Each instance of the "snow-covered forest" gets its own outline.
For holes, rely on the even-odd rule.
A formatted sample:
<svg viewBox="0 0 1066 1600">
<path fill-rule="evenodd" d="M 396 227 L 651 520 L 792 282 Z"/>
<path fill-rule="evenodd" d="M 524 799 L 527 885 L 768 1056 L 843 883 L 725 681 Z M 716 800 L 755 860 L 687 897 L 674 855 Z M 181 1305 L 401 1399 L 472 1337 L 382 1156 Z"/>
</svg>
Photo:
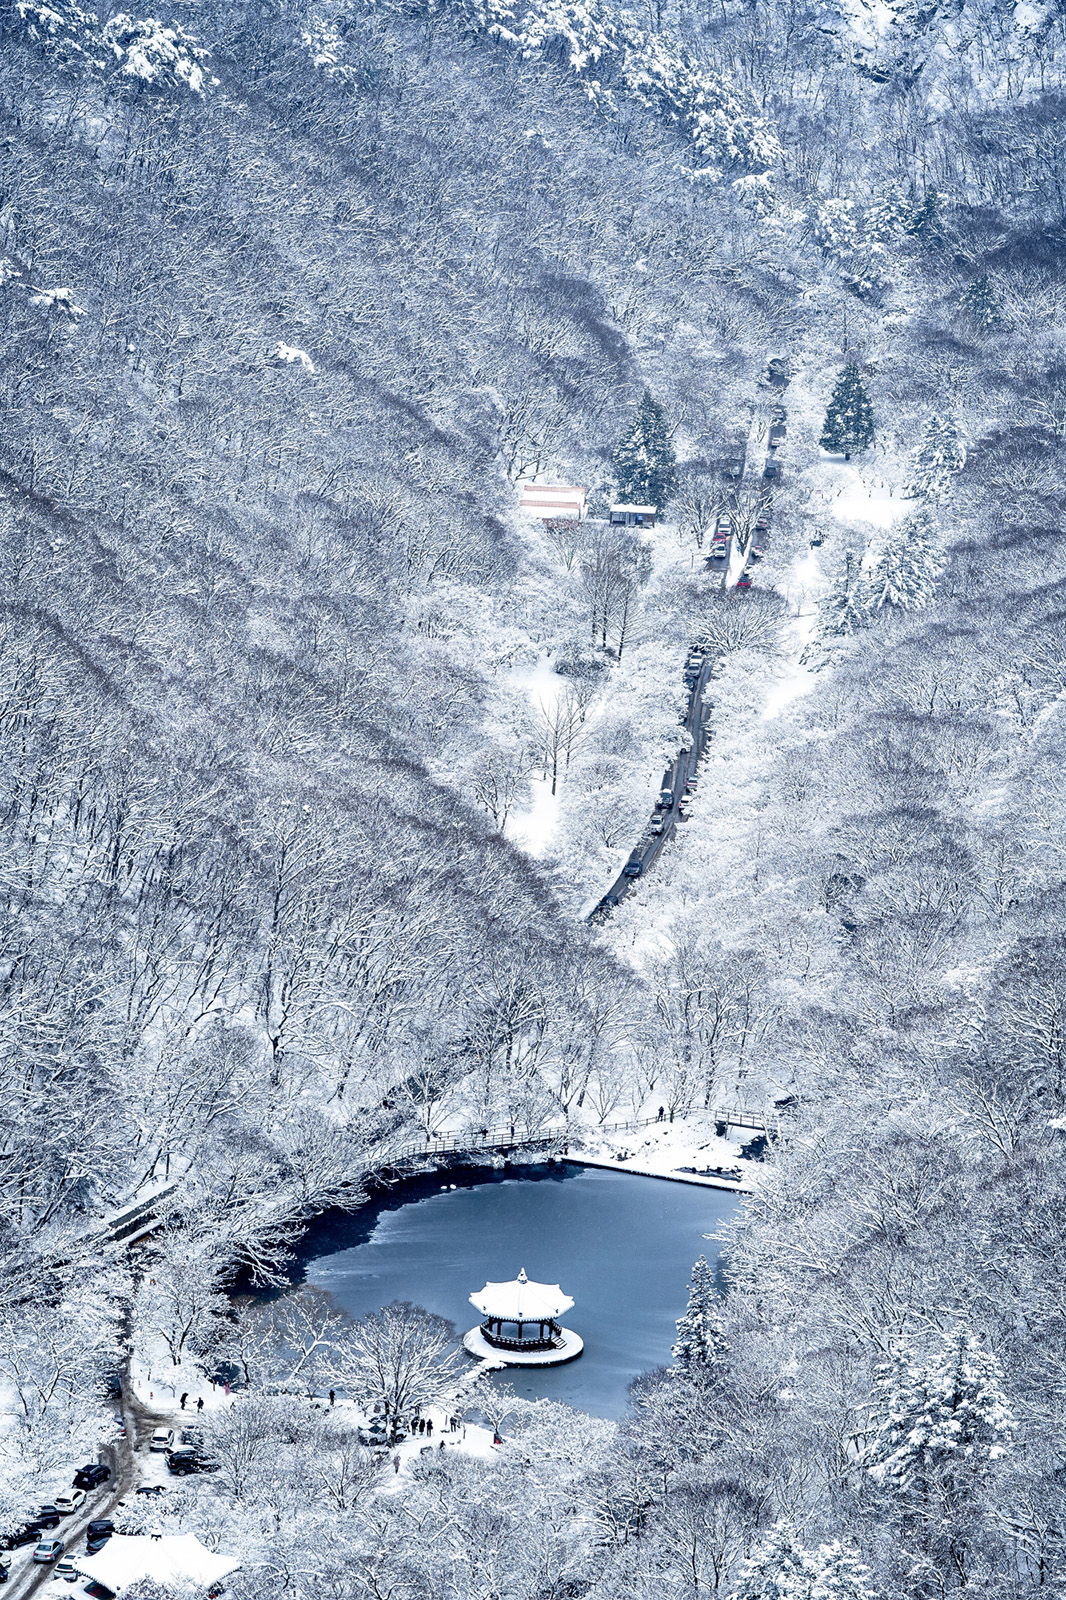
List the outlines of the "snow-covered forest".
<svg viewBox="0 0 1066 1600">
<path fill-rule="evenodd" d="M 125 1507 L 119 1531 L 188 1534 L 239 1559 L 228 1592 L 365 1600 L 909 1600 L 1060 1593 L 1066 1581 L 1066 853 L 1066 13 L 1051 0 L 641 0 L 170 0 L 158 17 L 79 9 L 65 0 L 0 0 L 0 917 L 0 1538 L 56 1491 L 56 1472 L 104 1450 L 130 1488 L 115 1398 L 155 1374 L 211 1399 L 201 1424 L 217 1470 Z M 672 1363 L 638 1381 L 621 1423 L 458 1386 L 450 1333 L 416 1307 L 353 1323 L 314 1290 L 246 1304 L 233 1285 L 274 1281 L 303 1223 L 332 1204 L 354 1205 L 391 1141 L 563 1124 L 574 1135 L 652 1106 L 686 1126 L 719 1104 L 774 1110 L 772 1136 L 729 1240 L 724 1282 L 697 1263 Z M 686 654 L 713 661 L 700 779 L 646 877 L 590 920 L 647 828 L 686 719 Z M 420 1406 L 468 1417 L 469 1448 L 383 1459 L 354 1420 L 353 1394 L 398 1420 Z M 588 520 L 540 521 L 519 508 L 525 483 L 586 486 Z M 108 1225 L 122 1208 L 157 1196 L 159 1228 L 133 1250 Z M 655 526 L 615 528 L 608 507 L 655 494 Z M 142 1579 L 133 1600 L 182 1600 L 185 1591 Z"/>
</svg>

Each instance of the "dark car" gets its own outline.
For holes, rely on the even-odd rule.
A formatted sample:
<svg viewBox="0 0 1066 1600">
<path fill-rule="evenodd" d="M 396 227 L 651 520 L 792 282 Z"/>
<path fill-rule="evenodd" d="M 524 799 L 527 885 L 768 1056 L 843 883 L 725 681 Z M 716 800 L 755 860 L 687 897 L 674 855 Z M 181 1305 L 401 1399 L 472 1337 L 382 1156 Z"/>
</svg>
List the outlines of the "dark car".
<svg viewBox="0 0 1066 1600">
<path fill-rule="evenodd" d="M 768 459 L 764 467 L 763 476 L 765 480 L 773 480 L 778 478 L 781 473 L 781 463 L 775 459 Z"/>
<path fill-rule="evenodd" d="M 111 1468 L 102 1463 L 90 1463 L 78 1469 L 73 1478 L 73 1487 L 87 1491 L 91 1490 L 108 1481 L 111 1476 Z"/>
<path fill-rule="evenodd" d="M 751 588 L 752 584 L 752 577 L 750 573 L 746 572 L 741 574 L 737 581 L 736 587 L 741 590 L 747 590 Z"/>
<path fill-rule="evenodd" d="M 168 1468 L 174 1475 L 185 1475 L 217 1471 L 219 1465 L 196 1447 L 167 1452 L 166 1459 Z"/>
<path fill-rule="evenodd" d="M 187 1427 L 182 1429 L 180 1437 L 182 1445 L 196 1445 L 198 1446 L 203 1444 L 203 1433 L 201 1429 L 196 1427 Z"/>
<path fill-rule="evenodd" d="M 61 1519 L 61 1512 L 53 1505 L 48 1504 L 41 1507 L 34 1518 L 34 1522 L 37 1528 L 43 1530 L 50 1530 L 59 1526 Z"/>
<path fill-rule="evenodd" d="M 164 1493 L 166 1488 L 166 1484 L 149 1484 L 136 1486 L 135 1493 L 139 1495 L 150 1496 L 157 1496 Z"/>
<path fill-rule="evenodd" d="M 35 1520 L 0 1536 L 0 1548 L 7 1550 L 12 1550 L 37 1541 L 42 1530 L 39 1524 Z"/>
<path fill-rule="evenodd" d="M 641 876 L 644 869 L 642 861 L 634 858 L 628 861 L 624 869 L 624 876 L 628 879 L 635 879 Z"/>
<path fill-rule="evenodd" d="M 104 1534 L 111 1535 L 115 1530 L 115 1524 L 110 1518 L 103 1518 L 101 1519 L 93 1519 L 88 1523 L 86 1532 L 91 1537 L 100 1534 Z"/>
</svg>

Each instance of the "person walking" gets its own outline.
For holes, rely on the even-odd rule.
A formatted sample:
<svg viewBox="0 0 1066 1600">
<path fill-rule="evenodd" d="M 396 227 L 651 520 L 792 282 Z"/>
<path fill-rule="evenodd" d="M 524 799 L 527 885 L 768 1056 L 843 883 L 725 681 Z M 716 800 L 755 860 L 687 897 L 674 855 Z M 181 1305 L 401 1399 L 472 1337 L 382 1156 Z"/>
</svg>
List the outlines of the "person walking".
<svg viewBox="0 0 1066 1600">
<path fill-rule="evenodd" d="M 188 1397 L 187 1391 L 181 1395 L 179 1404 L 182 1411 L 184 1411 Z"/>
<path fill-rule="evenodd" d="M 329 1405 L 332 1407 L 335 1403 L 335 1391 L 332 1389 L 330 1389 L 328 1399 L 329 1397 Z"/>
<path fill-rule="evenodd" d="M 396 1453 L 393 1458 L 394 1472 L 398 1474 L 400 1467 L 400 1461 L 401 1459 L 399 1453 Z"/>
<path fill-rule="evenodd" d="M 661 1123 L 665 1118 L 665 1107 L 661 1105 L 658 1109 L 657 1121 Z"/>
<path fill-rule="evenodd" d="M 204 1405 L 204 1401 L 202 1396 L 198 1397 L 197 1404 L 197 1409 L 198 1413 L 203 1411 Z"/>
</svg>

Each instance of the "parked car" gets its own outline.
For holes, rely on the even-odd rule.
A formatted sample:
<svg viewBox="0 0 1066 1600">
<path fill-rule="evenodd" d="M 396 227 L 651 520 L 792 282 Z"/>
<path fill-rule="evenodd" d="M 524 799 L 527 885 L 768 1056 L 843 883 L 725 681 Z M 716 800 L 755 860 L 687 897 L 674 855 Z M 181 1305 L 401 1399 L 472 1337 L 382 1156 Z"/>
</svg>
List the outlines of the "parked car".
<svg viewBox="0 0 1066 1600">
<path fill-rule="evenodd" d="M 54 1504 L 49 1503 L 40 1507 L 34 1519 L 37 1528 L 49 1530 L 58 1527 L 61 1520 L 61 1513 Z"/>
<path fill-rule="evenodd" d="M 41 1530 L 40 1526 L 35 1520 L 24 1524 L 0 1536 L 0 1549 L 9 1551 L 37 1541 Z"/>
<path fill-rule="evenodd" d="M 150 1496 L 157 1496 L 165 1493 L 166 1484 L 147 1484 L 137 1486 L 135 1493 L 139 1495 Z"/>
<path fill-rule="evenodd" d="M 218 1464 L 195 1446 L 168 1452 L 166 1458 L 168 1468 L 174 1475 L 186 1475 L 218 1470 Z"/>
<path fill-rule="evenodd" d="M 711 547 L 710 556 L 710 560 L 725 560 L 727 553 L 727 547 L 725 543 L 717 540 Z"/>
<path fill-rule="evenodd" d="M 95 1519 L 89 1522 L 86 1532 L 89 1537 L 104 1536 L 110 1536 L 115 1530 L 115 1523 L 110 1519 Z"/>
<path fill-rule="evenodd" d="M 764 467 L 763 476 L 765 480 L 774 480 L 781 476 L 781 462 L 772 458 L 767 460 Z"/>
<path fill-rule="evenodd" d="M 182 1445 L 203 1445 L 203 1433 L 201 1429 L 197 1427 L 186 1427 L 181 1430 L 180 1438 Z"/>
<path fill-rule="evenodd" d="M 111 1537 L 110 1533 L 87 1538 L 86 1545 L 86 1553 L 90 1555 L 96 1554 L 105 1547 Z"/>
<path fill-rule="evenodd" d="M 102 1463 L 90 1463 L 78 1469 L 73 1478 L 73 1486 L 78 1489 L 89 1491 L 108 1481 L 112 1475 L 110 1467 Z"/>
<path fill-rule="evenodd" d="M 635 879 L 640 877 L 644 871 L 643 862 L 638 858 L 631 858 L 626 864 L 624 870 L 624 877 L 628 879 Z"/>
<path fill-rule="evenodd" d="M 754 562 L 760 561 L 764 558 L 765 552 L 764 547 L 760 545 L 755 545 L 750 552 L 750 559 Z"/>
<path fill-rule="evenodd" d="M 80 1575 L 72 1560 L 64 1555 L 56 1564 L 54 1570 L 54 1577 L 61 1579 L 69 1583 L 76 1582 Z"/>
<path fill-rule="evenodd" d="M 86 1496 L 85 1490 L 80 1488 L 73 1488 L 55 1497 L 54 1506 L 61 1516 L 69 1515 L 76 1511 L 84 1503 Z"/>
<path fill-rule="evenodd" d="M 0 1583 L 6 1580 L 10 1573 L 11 1561 L 11 1555 L 7 1553 L 0 1553 Z"/>
<path fill-rule="evenodd" d="M 747 590 L 751 588 L 752 584 L 752 575 L 748 572 L 743 572 L 738 579 L 736 587 L 742 590 Z"/>
<path fill-rule="evenodd" d="M 51 1538 L 39 1541 L 33 1553 L 32 1560 L 36 1563 L 50 1563 L 56 1560 L 65 1552 L 65 1542 L 59 1538 Z"/>
<path fill-rule="evenodd" d="M 151 1437 L 149 1448 L 151 1452 L 165 1452 L 174 1447 L 174 1430 L 163 1427 L 155 1430 Z"/>
</svg>

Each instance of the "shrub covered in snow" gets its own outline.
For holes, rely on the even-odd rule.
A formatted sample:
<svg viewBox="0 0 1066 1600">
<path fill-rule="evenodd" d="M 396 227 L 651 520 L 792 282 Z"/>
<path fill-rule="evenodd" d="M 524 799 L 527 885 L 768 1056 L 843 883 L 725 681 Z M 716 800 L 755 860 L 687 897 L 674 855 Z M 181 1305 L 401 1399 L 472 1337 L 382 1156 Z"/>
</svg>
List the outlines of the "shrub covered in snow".
<svg viewBox="0 0 1066 1600">
<path fill-rule="evenodd" d="M 49 57 L 66 65 L 91 62 L 99 66 L 99 40 L 95 13 L 84 11 L 67 0 L 55 0 L 50 5 L 37 0 L 16 0 L 15 13 L 30 38 L 37 42 Z"/>
<path fill-rule="evenodd" d="M 207 82 L 203 65 L 208 53 L 179 26 L 168 26 L 153 18 L 135 19 L 121 12 L 106 23 L 100 35 L 105 46 L 111 51 L 123 74 L 160 87 L 184 87 L 196 93 L 202 93 Z"/>
</svg>

